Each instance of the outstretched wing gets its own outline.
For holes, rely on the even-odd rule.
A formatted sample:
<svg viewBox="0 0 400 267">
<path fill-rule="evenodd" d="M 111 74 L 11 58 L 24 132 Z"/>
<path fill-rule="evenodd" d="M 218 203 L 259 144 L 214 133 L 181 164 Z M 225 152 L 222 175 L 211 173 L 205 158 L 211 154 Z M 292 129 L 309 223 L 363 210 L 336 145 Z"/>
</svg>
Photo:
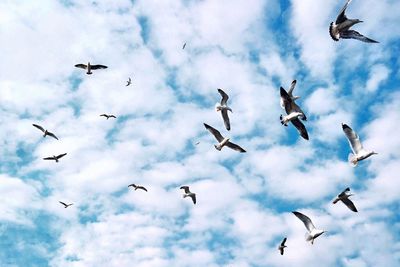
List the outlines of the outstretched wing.
<svg viewBox="0 0 400 267">
<path fill-rule="evenodd" d="M 196 204 L 196 196 L 197 195 L 193 194 L 189 196 L 191 197 L 194 204 Z"/>
<path fill-rule="evenodd" d="M 47 135 L 52 137 L 58 140 L 59 140 L 56 136 L 56 135 L 50 132 L 47 132 Z"/>
<path fill-rule="evenodd" d="M 132 184 L 128 185 L 128 187 L 136 187 L 136 185 L 135 184 Z"/>
<path fill-rule="evenodd" d="M 303 214 L 299 212 L 295 211 L 292 213 L 302 221 L 309 232 L 311 232 L 314 228 L 315 230 L 315 227 L 312 222 L 310 218 Z"/>
<path fill-rule="evenodd" d="M 247 151 L 245 150 L 241 147 L 240 146 L 229 141 L 224 145 L 226 146 L 241 153 L 245 153 Z"/>
<path fill-rule="evenodd" d="M 221 112 L 224 123 L 225 126 L 228 131 L 230 130 L 230 122 L 228 114 L 228 110 L 224 109 L 222 109 Z"/>
<path fill-rule="evenodd" d="M 104 69 L 109 68 L 107 66 L 103 65 L 91 65 L 91 69 L 95 70 L 98 69 Z"/>
<path fill-rule="evenodd" d="M 76 64 L 75 67 L 85 69 L 87 69 L 87 65 L 83 64 Z"/>
<path fill-rule="evenodd" d="M 360 141 L 359 137 L 348 125 L 344 124 L 342 124 L 342 128 L 348 140 L 354 154 L 358 154 L 362 149 L 363 151 L 363 147 Z"/>
<path fill-rule="evenodd" d="M 295 126 L 299 133 L 305 140 L 309 140 L 309 138 L 307 130 L 304 124 L 298 119 L 294 119 L 290 121 L 292 122 L 291 123 Z"/>
<path fill-rule="evenodd" d="M 111 115 L 108 117 L 115 118 L 117 117 L 115 115 Z"/>
<path fill-rule="evenodd" d="M 55 160 L 55 158 L 53 157 L 45 157 L 47 158 L 43 158 L 43 160 Z"/>
<path fill-rule="evenodd" d="M 288 92 L 289 96 L 293 96 L 293 91 L 297 82 L 296 80 L 293 80 L 290 87 Z"/>
<path fill-rule="evenodd" d="M 32 124 L 33 126 L 37 128 L 43 132 L 45 132 L 45 129 L 39 125 L 35 124 Z"/>
<path fill-rule="evenodd" d="M 138 186 L 137 189 L 141 189 L 147 192 L 147 189 L 146 188 L 142 186 Z"/>
<path fill-rule="evenodd" d="M 347 18 L 345 14 L 345 12 L 349 3 L 351 2 L 351 0 L 347 0 L 347 1 L 339 13 L 339 15 L 338 15 L 335 23 L 338 24 L 344 22 L 344 21 L 348 19 Z"/>
<path fill-rule="evenodd" d="M 379 42 L 369 38 L 365 36 L 354 30 L 348 30 L 340 33 L 340 38 L 347 39 L 355 39 L 368 43 L 379 43 Z"/>
<path fill-rule="evenodd" d="M 181 186 L 180 189 L 182 189 L 186 192 L 184 193 L 190 193 L 189 186 Z"/>
<path fill-rule="evenodd" d="M 218 89 L 218 91 L 222 97 L 220 104 L 222 105 L 226 105 L 227 101 L 228 101 L 229 97 L 222 89 Z"/>
<path fill-rule="evenodd" d="M 281 243 L 281 246 L 284 246 L 287 240 L 286 236 Z"/>
<path fill-rule="evenodd" d="M 67 204 L 61 201 L 58 202 L 60 203 L 66 207 L 69 206 Z"/>
<path fill-rule="evenodd" d="M 345 199 L 341 199 L 342 201 L 348 208 L 354 212 L 358 212 L 353 202 L 348 198 L 343 198 Z"/>
<path fill-rule="evenodd" d="M 57 159 L 59 159 L 65 156 L 66 155 L 68 154 L 66 153 L 64 153 L 59 155 L 58 154 Z"/>
<path fill-rule="evenodd" d="M 218 142 L 221 142 L 224 138 L 219 131 L 205 123 L 204 124 L 205 128 L 216 138 Z"/>
</svg>

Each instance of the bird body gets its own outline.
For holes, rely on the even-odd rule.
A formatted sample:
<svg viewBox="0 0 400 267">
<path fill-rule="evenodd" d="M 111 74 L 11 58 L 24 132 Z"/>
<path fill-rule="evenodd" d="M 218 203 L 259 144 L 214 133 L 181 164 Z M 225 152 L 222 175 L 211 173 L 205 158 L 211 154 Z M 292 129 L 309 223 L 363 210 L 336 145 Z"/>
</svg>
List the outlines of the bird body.
<svg viewBox="0 0 400 267">
<path fill-rule="evenodd" d="M 315 239 L 319 236 L 326 232 L 327 231 L 321 230 L 316 228 L 309 217 L 299 212 L 295 211 L 291 212 L 298 218 L 302 221 L 306 228 L 308 232 L 306 234 L 306 241 L 311 241 L 311 244 L 313 244 Z"/>
<path fill-rule="evenodd" d="M 191 192 L 190 193 L 189 186 L 181 186 L 180 189 L 183 189 L 185 193 L 183 194 L 183 198 L 190 197 L 195 205 L 196 203 L 196 194 Z"/>
<path fill-rule="evenodd" d="M 103 65 L 98 65 L 100 64 L 95 65 L 91 65 L 89 61 L 87 65 L 85 64 L 76 64 L 75 67 L 80 68 L 87 70 L 86 74 L 90 75 L 91 73 L 92 75 L 92 71 L 90 70 L 104 69 L 108 68 L 107 66 Z"/>
<path fill-rule="evenodd" d="M 245 150 L 238 145 L 233 143 L 229 141 L 231 139 L 227 138 L 224 138 L 219 131 L 212 127 L 207 124 L 204 123 L 205 128 L 216 138 L 219 143 L 216 145 L 214 145 L 217 150 L 219 151 L 225 146 L 242 153 L 246 152 Z"/>
<path fill-rule="evenodd" d="M 354 203 L 348 198 L 354 194 L 348 194 L 346 193 L 350 191 L 350 188 L 347 188 L 337 196 L 333 202 L 333 204 L 335 204 L 339 201 L 342 201 L 348 208 L 354 212 L 358 212 L 354 204 Z"/>
</svg>

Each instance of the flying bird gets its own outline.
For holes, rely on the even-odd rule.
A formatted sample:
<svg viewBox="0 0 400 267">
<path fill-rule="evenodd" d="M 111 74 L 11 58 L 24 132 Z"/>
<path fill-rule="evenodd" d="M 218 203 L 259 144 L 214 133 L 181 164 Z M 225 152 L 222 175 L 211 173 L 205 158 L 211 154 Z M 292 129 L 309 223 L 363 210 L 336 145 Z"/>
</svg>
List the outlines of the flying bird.
<svg viewBox="0 0 400 267">
<path fill-rule="evenodd" d="M 310 218 L 300 212 L 294 211 L 292 213 L 303 222 L 305 226 L 308 231 L 306 234 L 306 241 L 311 241 L 311 244 L 313 244 L 314 240 L 315 239 L 319 236 L 326 232 L 327 231 L 316 229 Z"/>
<path fill-rule="evenodd" d="M 135 191 L 139 189 L 143 190 L 147 192 L 148 190 L 144 187 L 139 185 L 131 184 L 127 186 L 129 187 L 133 187 Z"/>
<path fill-rule="evenodd" d="M 342 123 L 342 128 L 348 140 L 352 150 L 354 154 L 350 153 L 348 157 L 348 160 L 350 164 L 354 167 L 358 164 L 358 162 L 378 153 L 371 151 L 365 150 L 362 145 L 358 135 L 347 125 Z"/>
<path fill-rule="evenodd" d="M 126 86 L 129 86 L 131 83 L 131 79 L 130 76 L 127 82 Z"/>
<path fill-rule="evenodd" d="M 60 203 L 65 207 L 63 208 L 67 208 L 72 205 L 73 205 L 73 203 L 69 204 L 67 204 L 61 201 L 58 202 Z"/>
<path fill-rule="evenodd" d="M 346 193 L 350 191 L 350 188 L 346 188 L 343 192 L 341 192 L 333 202 L 333 204 L 335 204 L 339 201 L 342 201 L 350 210 L 354 212 L 358 212 L 354 204 L 354 203 L 348 198 L 354 194 L 348 194 Z"/>
<path fill-rule="evenodd" d="M 102 116 L 106 118 L 107 118 L 107 120 L 110 118 L 116 118 L 116 116 L 114 115 L 101 114 L 100 116 Z"/>
<path fill-rule="evenodd" d="M 32 125 L 40 130 L 44 133 L 43 137 L 50 136 L 58 140 L 57 136 L 51 132 L 47 130 L 46 130 L 41 126 L 36 124 L 32 124 Z"/>
<path fill-rule="evenodd" d="M 182 47 L 182 49 L 185 49 L 186 45 L 186 42 L 185 42 Z"/>
<path fill-rule="evenodd" d="M 189 186 L 181 186 L 180 189 L 182 189 L 186 192 L 183 194 L 183 198 L 190 197 L 191 197 L 192 200 L 195 205 L 196 203 L 196 194 L 191 192 L 190 193 Z"/>
<path fill-rule="evenodd" d="M 331 22 L 330 24 L 329 31 L 331 38 L 335 41 L 339 41 L 340 38 L 345 39 L 355 39 L 368 43 L 379 43 L 379 42 L 364 36 L 358 32 L 354 30 L 350 30 L 351 27 L 356 24 L 359 23 L 364 22 L 358 19 L 348 19 L 345 14 L 346 9 L 351 0 L 347 0 L 347 1 L 337 17 L 335 22 Z"/>
<path fill-rule="evenodd" d="M 64 154 L 61 154 L 57 156 L 54 155 L 50 157 L 43 158 L 43 160 L 55 160 L 55 162 L 59 162 L 59 159 L 65 156 L 66 155 L 68 154 L 66 153 L 62 153 Z"/>
<path fill-rule="evenodd" d="M 230 130 L 230 121 L 228 115 L 228 109 L 231 113 L 232 111 L 232 110 L 228 105 L 227 107 L 227 102 L 229 98 L 229 97 L 222 89 L 218 89 L 218 91 L 220 94 L 222 98 L 220 102 L 216 104 L 215 108 L 217 112 L 220 111 L 221 111 L 222 116 L 224 123 L 225 126 L 228 131 Z"/>
<path fill-rule="evenodd" d="M 91 70 L 104 69 L 108 68 L 107 66 L 103 65 L 91 65 L 89 61 L 87 65 L 85 64 L 76 64 L 75 67 L 80 68 L 87 70 L 86 74 L 90 75 L 91 74 L 92 74 Z"/>
<path fill-rule="evenodd" d="M 283 87 L 280 87 L 281 104 L 284 108 L 286 112 L 289 115 L 285 116 L 281 115 L 280 117 L 281 123 L 282 125 L 287 126 L 289 122 L 289 121 L 295 126 L 299 133 L 305 140 L 309 140 L 308 132 L 307 132 L 306 128 L 302 122 L 300 120 L 301 118 L 304 122 L 305 121 L 307 120 L 306 116 L 299 106 L 296 104 L 292 98 L 286 91 Z M 294 89 L 293 81 L 292 85 Z"/>
<path fill-rule="evenodd" d="M 286 236 L 282 241 L 279 247 L 278 246 L 278 250 L 279 250 L 281 255 L 285 254 L 284 253 L 284 248 L 287 247 L 285 244 L 287 240 Z"/>
<path fill-rule="evenodd" d="M 245 150 L 238 145 L 233 143 L 228 140 L 230 140 L 229 138 L 225 138 L 221 135 L 219 131 L 212 127 L 204 123 L 205 128 L 216 138 L 219 143 L 216 145 L 214 145 L 216 149 L 220 151 L 224 146 L 226 146 L 232 149 L 242 153 L 246 152 Z"/>
</svg>

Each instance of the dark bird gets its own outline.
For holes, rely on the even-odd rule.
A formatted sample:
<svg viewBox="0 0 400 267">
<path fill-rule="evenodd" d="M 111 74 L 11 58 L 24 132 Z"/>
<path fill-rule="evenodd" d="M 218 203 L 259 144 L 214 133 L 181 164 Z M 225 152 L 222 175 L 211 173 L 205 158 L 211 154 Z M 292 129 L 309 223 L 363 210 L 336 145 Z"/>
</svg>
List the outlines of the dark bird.
<svg viewBox="0 0 400 267">
<path fill-rule="evenodd" d="M 131 79 L 130 76 L 127 82 L 126 86 L 129 86 L 131 83 Z"/>
<path fill-rule="evenodd" d="M 57 156 L 54 156 L 54 155 L 50 157 L 43 158 L 43 160 L 55 160 L 55 162 L 59 162 L 59 159 L 65 156 L 66 155 L 68 154 L 66 153 L 64 153 Z"/>
<path fill-rule="evenodd" d="M 222 116 L 224 123 L 225 126 L 228 131 L 230 130 L 230 121 L 228 115 L 228 111 L 232 112 L 232 110 L 228 105 L 227 107 L 227 102 L 229 98 L 229 97 L 222 89 L 218 89 L 218 91 L 220 94 L 222 98 L 220 102 L 216 104 L 215 108 L 217 112 L 220 111 L 221 111 Z"/>
<path fill-rule="evenodd" d="M 350 210 L 354 212 L 358 212 L 354 204 L 354 203 L 348 198 L 354 194 L 348 194 L 346 193 L 350 191 L 350 188 L 346 188 L 343 192 L 341 192 L 333 202 L 333 204 L 335 204 L 339 201 L 342 201 Z"/>
<path fill-rule="evenodd" d="M 186 45 L 186 41 L 183 45 L 182 49 L 185 49 Z"/>
<path fill-rule="evenodd" d="M 335 41 L 339 41 L 339 38 L 346 39 L 355 39 L 368 43 L 379 43 L 379 42 L 364 36 L 358 32 L 354 30 L 350 30 L 351 27 L 356 24 L 359 23 L 364 22 L 358 19 L 348 19 L 345 14 L 346 9 L 351 0 L 347 0 L 346 4 L 344 6 L 337 17 L 335 22 L 331 22 L 329 29 L 329 31 L 331 38 Z"/>
<path fill-rule="evenodd" d="M 73 205 L 73 203 L 69 204 L 67 204 L 61 201 L 58 202 L 60 203 L 65 207 L 63 208 L 67 208 L 72 205 Z"/>
<path fill-rule="evenodd" d="M 189 186 L 181 186 L 180 189 L 182 189 L 186 192 L 183 194 L 183 198 L 190 197 L 191 197 L 194 204 L 196 204 L 196 194 L 191 192 L 190 193 Z"/>
<path fill-rule="evenodd" d="M 288 246 L 285 245 L 285 243 L 287 240 L 287 238 L 285 237 L 278 248 L 278 251 L 279 249 L 281 255 L 285 254 L 284 253 L 284 248 Z"/>
<path fill-rule="evenodd" d="M 147 192 L 148 191 L 145 187 L 133 184 L 129 184 L 131 185 L 128 185 L 128 187 L 133 187 L 135 191 L 138 189 L 139 189 L 143 190 Z"/>
<path fill-rule="evenodd" d="M 224 146 L 226 146 L 232 149 L 242 153 L 246 152 L 245 150 L 238 145 L 233 143 L 229 141 L 231 139 L 227 138 L 224 138 L 219 131 L 205 123 L 204 124 L 205 128 L 216 138 L 219 143 L 216 145 L 214 145 L 216 149 L 220 151 Z"/>
<path fill-rule="evenodd" d="M 44 133 L 43 137 L 50 136 L 58 140 L 58 139 L 55 134 L 52 134 L 54 133 L 47 131 L 49 130 L 45 130 L 42 126 L 35 124 L 32 125 L 37 128 L 43 132 Z"/>
<path fill-rule="evenodd" d="M 101 114 L 100 116 L 106 117 L 108 121 L 109 118 L 116 118 L 116 116 L 114 115 Z"/>
<path fill-rule="evenodd" d="M 86 74 L 88 74 L 88 75 L 92 74 L 91 70 L 104 69 L 108 68 L 107 66 L 103 65 L 91 65 L 89 61 L 87 65 L 83 64 L 76 64 L 75 67 L 80 68 L 87 70 Z"/>
</svg>

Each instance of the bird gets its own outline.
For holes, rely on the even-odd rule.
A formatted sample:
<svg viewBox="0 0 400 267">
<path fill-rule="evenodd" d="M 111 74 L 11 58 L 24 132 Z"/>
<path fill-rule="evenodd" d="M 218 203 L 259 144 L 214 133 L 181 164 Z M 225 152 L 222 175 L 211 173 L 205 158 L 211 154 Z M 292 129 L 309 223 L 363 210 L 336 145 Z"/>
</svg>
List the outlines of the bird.
<svg viewBox="0 0 400 267">
<path fill-rule="evenodd" d="M 351 166 L 355 167 L 358 163 L 358 162 L 378 153 L 371 151 L 365 150 L 362 145 L 358 135 L 346 124 L 342 123 L 342 128 L 347 138 L 353 152 L 348 155 L 348 162 L 349 162 Z"/>
<path fill-rule="evenodd" d="M 116 116 L 114 115 L 101 114 L 100 116 L 106 117 L 108 121 L 109 118 L 116 118 Z"/>
<path fill-rule="evenodd" d="M 331 22 L 330 24 L 329 31 L 331 38 L 335 41 L 339 41 L 340 38 L 345 39 L 355 39 L 368 43 L 379 43 L 379 42 L 364 36 L 358 32 L 354 30 L 350 30 L 351 27 L 356 24 L 359 23 L 364 22 L 358 19 L 348 19 L 345 14 L 346 9 L 351 0 L 347 0 L 345 4 L 339 13 L 337 17 L 335 22 Z"/>
<path fill-rule="evenodd" d="M 86 74 L 90 75 L 91 74 L 92 74 L 91 70 L 104 69 L 108 68 L 107 66 L 103 65 L 91 65 L 89 61 L 87 65 L 85 64 L 76 64 L 75 67 L 80 68 L 87 70 Z"/>
<path fill-rule="evenodd" d="M 139 189 L 143 190 L 147 192 L 148 190 L 144 187 L 139 185 L 131 184 L 127 186 L 129 187 L 133 187 L 135 191 L 138 189 Z"/>
<path fill-rule="evenodd" d="M 279 247 L 278 246 L 278 250 L 279 250 L 281 255 L 285 254 L 284 253 L 284 248 L 288 246 L 285 245 L 285 243 L 287 240 L 286 236 L 282 241 Z"/>
<path fill-rule="evenodd" d="M 217 150 L 220 151 L 225 146 L 242 153 L 246 152 L 246 150 L 245 150 L 238 145 L 233 143 L 229 141 L 231 139 L 227 138 L 224 138 L 219 131 L 205 123 L 204 124 L 205 128 L 216 138 L 219 143 L 216 145 L 214 145 Z"/>
<path fill-rule="evenodd" d="M 220 111 L 221 111 L 222 117 L 224 121 L 224 125 L 229 132 L 230 128 L 230 121 L 228 115 L 228 109 L 231 113 L 232 111 L 232 110 L 228 105 L 227 107 L 227 102 L 229 98 L 229 97 L 222 89 L 218 89 L 218 91 L 220 94 L 222 98 L 220 102 L 221 103 L 216 103 L 215 108 L 217 112 Z"/>
<path fill-rule="evenodd" d="M 339 201 L 342 201 L 350 210 L 354 212 L 358 212 L 354 204 L 354 203 L 348 198 L 354 194 L 348 194 L 346 193 L 350 191 L 350 189 L 348 186 L 344 191 L 339 194 L 333 202 L 333 204 L 335 204 Z"/>
<path fill-rule="evenodd" d="M 182 47 L 182 49 L 185 49 L 186 45 L 186 42 L 185 42 Z"/>
<path fill-rule="evenodd" d="M 44 133 L 43 137 L 50 136 L 58 140 L 59 140 L 56 135 L 49 131 L 44 129 L 42 126 L 36 124 L 32 124 L 32 125 L 40 130 Z"/>
<path fill-rule="evenodd" d="M 280 87 L 281 105 L 285 107 L 284 108 L 286 112 L 288 115 L 286 116 L 280 115 L 281 124 L 285 126 L 287 126 L 287 125 L 289 121 L 295 126 L 299 133 L 305 140 L 309 140 L 309 138 L 307 130 L 303 123 L 299 120 L 301 119 L 305 122 L 307 120 L 306 116 L 299 106 L 296 104 L 292 98 L 286 91 L 283 87 Z M 293 81 L 292 84 L 293 86 Z"/>
<path fill-rule="evenodd" d="M 57 156 L 54 155 L 50 157 L 43 158 L 43 160 L 55 160 L 55 162 L 59 162 L 59 159 L 65 156 L 66 155 L 68 154 L 66 153 L 62 153 L 64 154 L 61 154 Z"/>
<path fill-rule="evenodd" d="M 72 205 L 73 205 L 73 203 L 69 204 L 67 204 L 61 201 L 58 202 L 60 203 L 65 207 L 63 208 L 67 208 Z"/>
<path fill-rule="evenodd" d="M 313 244 L 314 240 L 319 236 L 326 232 L 326 231 L 318 229 L 316 229 L 310 218 L 300 212 L 294 211 L 292 213 L 303 222 L 305 226 L 308 231 L 306 234 L 306 241 L 311 241 L 311 244 Z"/>
<path fill-rule="evenodd" d="M 196 194 L 191 192 L 190 193 L 189 186 L 181 186 L 180 189 L 182 189 L 186 192 L 183 194 L 183 198 L 190 197 L 191 197 L 192 200 L 195 205 L 196 203 Z"/>
<path fill-rule="evenodd" d="M 127 82 L 126 86 L 129 86 L 131 83 L 131 79 L 130 76 Z"/>
<path fill-rule="evenodd" d="M 200 141 L 197 142 L 193 145 L 197 145 L 196 146 L 200 144 Z"/>
</svg>

